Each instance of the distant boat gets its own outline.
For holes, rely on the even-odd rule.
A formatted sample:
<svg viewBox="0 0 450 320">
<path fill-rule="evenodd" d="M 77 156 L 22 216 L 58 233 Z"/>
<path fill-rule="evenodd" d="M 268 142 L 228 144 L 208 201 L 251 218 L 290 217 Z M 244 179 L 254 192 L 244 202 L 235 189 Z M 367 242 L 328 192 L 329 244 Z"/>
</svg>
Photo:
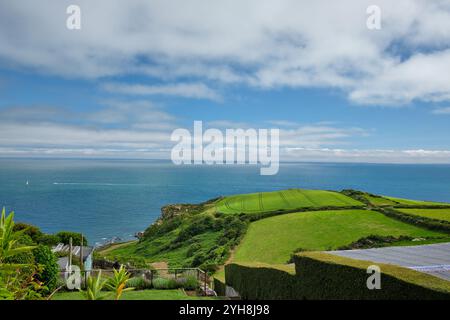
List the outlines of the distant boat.
<svg viewBox="0 0 450 320">
<path fill-rule="evenodd" d="M 29 181 L 27 179 L 26 183 L 27 187 L 29 185 Z"/>
</svg>

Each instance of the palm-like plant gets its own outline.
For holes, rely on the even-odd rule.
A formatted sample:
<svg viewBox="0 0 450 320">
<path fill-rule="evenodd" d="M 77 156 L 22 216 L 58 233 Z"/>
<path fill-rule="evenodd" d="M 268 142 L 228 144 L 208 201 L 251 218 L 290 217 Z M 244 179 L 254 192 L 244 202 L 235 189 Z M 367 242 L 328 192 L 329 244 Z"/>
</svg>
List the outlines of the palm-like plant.
<svg viewBox="0 0 450 320">
<path fill-rule="evenodd" d="M 38 292 L 42 287 L 42 284 L 37 281 L 34 277 L 36 272 L 36 267 L 32 265 L 28 264 L 8 263 L 8 261 L 21 253 L 28 252 L 35 248 L 34 246 L 24 246 L 20 245 L 20 240 L 25 230 L 16 232 L 14 230 L 14 214 L 12 211 L 7 217 L 3 207 L 0 219 L 0 298 L 7 299 L 11 299 L 36 298 L 40 296 Z M 27 269 L 29 271 L 22 272 Z"/>
<path fill-rule="evenodd" d="M 18 242 L 22 234 L 25 230 L 14 232 L 14 214 L 12 211 L 7 217 L 6 215 L 5 208 L 3 208 L 0 220 L 0 269 L 6 269 L 12 271 L 16 269 L 25 266 L 18 264 L 4 264 L 6 259 L 17 255 L 23 252 L 28 252 L 35 248 L 32 246 L 20 246 Z"/>
<path fill-rule="evenodd" d="M 104 286 L 105 286 L 106 280 L 102 280 L 101 271 L 99 271 L 99 273 L 97 277 L 96 278 L 89 276 L 87 280 L 87 284 L 86 291 L 82 291 L 82 292 L 87 300 L 103 300 L 104 296 L 101 292 Z"/>
<path fill-rule="evenodd" d="M 107 281 L 106 286 L 109 290 L 114 291 L 115 291 L 115 300 L 119 300 L 123 292 L 129 291 L 135 289 L 133 288 L 125 288 L 128 281 L 130 277 L 130 275 L 126 270 L 122 264 L 119 270 L 114 269 L 114 275 Z"/>
</svg>

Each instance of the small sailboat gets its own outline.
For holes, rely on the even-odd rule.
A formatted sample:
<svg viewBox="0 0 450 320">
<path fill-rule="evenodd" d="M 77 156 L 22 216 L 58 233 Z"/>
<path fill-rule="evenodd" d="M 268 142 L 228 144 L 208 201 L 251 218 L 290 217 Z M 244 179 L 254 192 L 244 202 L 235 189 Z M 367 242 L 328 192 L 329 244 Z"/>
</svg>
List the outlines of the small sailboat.
<svg viewBox="0 0 450 320">
<path fill-rule="evenodd" d="M 27 179 L 26 183 L 27 187 L 29 185 L 29 181 Z"/>
</svg>

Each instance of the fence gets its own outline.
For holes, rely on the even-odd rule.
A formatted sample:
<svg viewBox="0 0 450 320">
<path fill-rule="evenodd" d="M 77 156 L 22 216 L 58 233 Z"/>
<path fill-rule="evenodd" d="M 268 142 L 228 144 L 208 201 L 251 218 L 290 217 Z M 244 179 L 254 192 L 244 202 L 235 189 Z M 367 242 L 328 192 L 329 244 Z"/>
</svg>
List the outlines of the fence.
<svg viewBox="0 0 450 320">
<path fill-rule="evenodd" d="M 157 269 L 127 269 L 128 273 L 130 273 L 130 278 L 136 278 L 140 277 L 144 279 L 153 287 L 153 283 L 155 279 L 172 279 L 180 283 L 189 277 L 195 277 L 199 284 L 199 288 L 203 295 L 211 295 L 210 284 L 211 280 L 205 271 L 198 268 L 167 268 L 165 269 L 159 268 Z M 113 276 L 114 272 L 114 269 L 95 269 L 88 271 L 80 270 L 76 268 L 72 268 L 72 270 L 60 271 L 61 278 L 64 283 L 63 286 L 65 290 L 72 290 L 85 289 L 88 277 L 97 277 L 101 273 L 102 279 L 107 279 Z"/>
</svg>

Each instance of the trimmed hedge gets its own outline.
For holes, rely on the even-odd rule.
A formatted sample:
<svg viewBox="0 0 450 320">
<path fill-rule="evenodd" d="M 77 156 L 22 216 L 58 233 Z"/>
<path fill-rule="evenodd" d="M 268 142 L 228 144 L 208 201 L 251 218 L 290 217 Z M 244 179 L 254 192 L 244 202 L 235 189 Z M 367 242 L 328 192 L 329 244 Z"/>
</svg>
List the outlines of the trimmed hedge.
<svg viewBox="0 0 450 320">
<path fill-rule="evenodd" d="M 398 266 L 352 259 L 321 252 L 309 252 L 296 255 L 294 258 L 297 276 L 302 280 L 305 296 L 309 299 L 396 299 L 416 300 L 437 299 L 450 299 L 450 282 L 427 274 Z M 367 268 L 372 265 L 378 265 L 381 270 L 381 290 L 368 290 L 366 284 L 368 276 Z"/>
<path fill-rule="evenodd" d="M 216 292 L 218 296 L 225 296 L 226 294 L 226 285 L 222 280 L 215 277 L 213 280 L 213 288 L 215 292 Z"/>
<path fill-rule="evenodd" d="M 250 264 L 230 264 L 225 266 L 225 272 L 226 284 L 234 288 L 244 300 L 282 300 L 303 299 L 300 280 L 295 274 L 294 268 L 286 266 L 277 266 L 265 264 L 254 263 Z"/>
<path fill-rule="evenodd" d="M 307 252 L 298 254 L 294 257 L 295 265 L 295 273 L 287 266 L 277 266 L 258 264 L 231 264 L 226 266 L 226 283 L 240 293 L 243 299 L 272 300 L 297 300 L 301 299 L 318 300 L 383 300 L 394 299 L 413 300 L 436 299 L 450 299 L 450 282 L 429 275 L 405 268 L 396 266 L 351 259 L 320 252 Z M 367 267 L 374 264 L 378 265 L 381 269 L 381 290 L 368 290 L 366 284 L 367 278 L 371 275 L 367 273 Z"/>
</svg>

